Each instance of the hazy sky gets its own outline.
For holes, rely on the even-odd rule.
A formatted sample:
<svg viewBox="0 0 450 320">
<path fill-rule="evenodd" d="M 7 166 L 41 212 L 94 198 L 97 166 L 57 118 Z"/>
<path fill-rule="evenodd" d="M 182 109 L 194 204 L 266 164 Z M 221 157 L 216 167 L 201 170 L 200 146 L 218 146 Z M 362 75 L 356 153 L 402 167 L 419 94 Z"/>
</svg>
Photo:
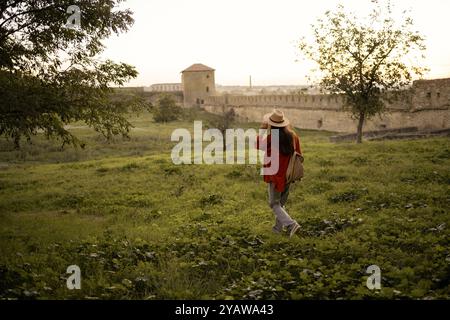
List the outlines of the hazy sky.
<svg viewBox="0 0 450 320">
<path fill-rule="evenodd" d="M 370 0 L 193 0 L 128 0 L 124 5 L 134 12 L 135 23 L 128 33 L 108 39 L 105 43 L 107 48 L 103 56 L 115 60 L 129 63 L 137 67 L 140 75 L 127 85 L 147 86 L 153 83 L 180 82 L 180 71 L 194 63 L 202 63 L 216 69 L 216 83 L 228 85 L 247 85 L 250 74 L 254 85 L 287 84 L 306 84 L 305 77 L 310 69 L 304 62 L 295 62 L 299 54 L 294 44 L 301 36 L 311 34 L 311 24 L 328 9 L 334 9 L 339 2 L 360 14 L 368 12 Z M 392 0 L 397 10 L 410 9 L 416 27 L 427 39 L 427 66 L 432 70 L 425 78 L 450 77 L 450 43 L 449 39 L 450 25 L 450 0 Z"/>
</svg>

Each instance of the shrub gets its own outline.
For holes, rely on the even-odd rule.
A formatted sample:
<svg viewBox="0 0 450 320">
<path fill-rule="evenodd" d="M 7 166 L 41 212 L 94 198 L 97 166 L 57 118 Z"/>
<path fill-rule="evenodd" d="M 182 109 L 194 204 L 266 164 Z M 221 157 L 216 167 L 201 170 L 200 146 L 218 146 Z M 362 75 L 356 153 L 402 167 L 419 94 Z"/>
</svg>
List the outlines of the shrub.
<svg viewBox="0 0 450 320">
<path fill-rule="evenodd" d="M 182 112 L 181 107 L 177 106 L 175 101 L 171 95 L 164 94 L 159 97 L 153 116 L 154 120 L 159 123 L 164 123 L 174 121 L 178 119 Z"/>
</svg>

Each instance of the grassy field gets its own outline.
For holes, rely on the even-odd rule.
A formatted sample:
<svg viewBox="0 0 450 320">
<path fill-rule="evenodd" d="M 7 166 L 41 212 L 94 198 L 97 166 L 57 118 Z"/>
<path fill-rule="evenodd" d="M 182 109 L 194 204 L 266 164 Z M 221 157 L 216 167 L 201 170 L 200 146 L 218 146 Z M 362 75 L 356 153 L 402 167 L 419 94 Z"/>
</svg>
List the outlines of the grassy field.
<svg viewBox="0 0 450 320">
<path fill-rule="evenodd" d="M 409 141 L 367 142 L 362 145 L 328 143 L 330 133 L 299 130 L 305 155 L 305 180 L 294 186 L 286 209 L 302 226 L 300 237 L 291 238 L 270 233 L 274 218 L 267 204 L 266 186 L 259 175 L 257 167 L 248 165 L 173 165 L 170 156 L 172 130 L 180 127 L 191 128 L 195 113 L 190 119 L 165 125 L 154 124 L 147 114 L 131 119 L 135 126 L 130 140 L 117 139 L 114 143 L 109 143 L 92 131 L 76 123 L 71 129 L 88 143 L 86 150 L 67 148 L 61 152 L 58 144 L 39 137 L 19 151 L 13 150 L 11 144 L 2 139 L 0 143 L 0 298 L 78 299 L 204 299 L 209 298 L 242 299 L 361 299 L 450 299 L 450 254 L 449 250 L 450 200 L 450 140 L 446 138 Z M 68 290 L 66 286 L 66 268 L 74 264 L 80 266 L 82 275 L 82 290 Z M 382 272 L 381 290 L 369 290 L 366 286 L 366 267 L 377 264 Z"/>
</svg>

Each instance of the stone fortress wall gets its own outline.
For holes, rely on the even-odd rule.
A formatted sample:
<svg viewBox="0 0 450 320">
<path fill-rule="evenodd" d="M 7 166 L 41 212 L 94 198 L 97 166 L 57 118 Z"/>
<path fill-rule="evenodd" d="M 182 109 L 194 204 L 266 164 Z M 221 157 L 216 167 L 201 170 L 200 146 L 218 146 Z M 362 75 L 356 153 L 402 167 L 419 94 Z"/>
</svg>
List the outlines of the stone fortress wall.
<svg viewBox="0 0 450 320">
<path fill-rule="evenodd" d="M 173 96 L 177 104 L 187 107 L 201 107 L 210 112 L 220 114 L 226 109 L 233 108 L 241 120 L 252 122 L 260 122 L 263 115 L 270 112 L 275 108 L 283 110 L 294 126 L 304 129 L 322 130 L 346 133 L 355 133 L 357 123 L 348 112 L 343 110 L 345 101 L 344 96 L 327 94 L 308 94 L 304 92 L 296 94 L 276 94 L 268 92 L 255 94 L 246 91 L 240 94 L 223 94 L 220 90 L 216 90 L 215 79 L 215 70 L 197 62 L 181 72 L 181 83 L 161 84 L 155 84 L 147 90 L 143 88 L 128 88 L 132 89 L 139 89 L 150 102 L 155 104 L 161 93 L 167 93 Z M 365 123 L 364 131 L 373 131 L 411 127 L 416 127 L 420 130 L 431 130 L 450 129 L 450 78 L 445 79 L 425 80 L 414 81 L 412 87 L 400 93 L 386 101 L 387 112 L 381 117 L 376 116 Z"/>
<path fill-rule="evenodd" d="M 317 95 L 298 94 L 292 95 L 256 95 L 252 96 L 238 95 L 210 95 L 204 98 L 202 106 L 208 111 L 215 113 L 221 113 L 225 109 L 233 108 L 240 118 L 247 121 L 260 121 L 265 113 L 270 113 L 274 107 L 283 110 L 294 126 L 305 129 L 315 129 L 340 132 L 354 132 L 356 128 L 356 121 L 351 118 L 349 113 L 343 111 L 344 103 L 344 96 L 324 94 Z M 402 92 L 396 97 L 387 102 L 387 113 L 381 117 L 377 116 L 367 122 L 364 131 L 371 131 L 408 127 L 417 127 L 422 130 L 433 130 L 450 128 L 450 79 L 437 79 L 435 80 L 423 80 L 415 81 L 410 89 Z"/>
</svg>

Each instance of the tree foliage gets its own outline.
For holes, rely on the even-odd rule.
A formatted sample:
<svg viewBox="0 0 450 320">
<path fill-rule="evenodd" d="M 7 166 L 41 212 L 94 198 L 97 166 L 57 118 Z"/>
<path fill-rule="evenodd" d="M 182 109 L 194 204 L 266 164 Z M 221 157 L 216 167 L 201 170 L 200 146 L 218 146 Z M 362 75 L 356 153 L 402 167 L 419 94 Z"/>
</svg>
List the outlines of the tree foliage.
<svg viewBox="0 0 450 320">
<path fill-rule="evenodd" d="M 222 112 L 219 116 L 218 120 L 215 122 L 215 126 L 221 131 L 224 136 L 227 129 L 231 128 L 236 119 L 236 113 L 233 107 L 227 110 L 228 109 L 223 108 Z"/>
<path fill-rule="evenodd" d="M 236 120 L 237 115 L 233 107 L 228 109 L 223 106 L 221 114 L 219 114 L 217 119 L 218 120 L 214 121 L 213 126 L 220 130 L 220 131 L 225 138 L 226 135 L 226 130 L 231 128 L 234 123 Z M 223 144 L 224 150 L 226 147 L 226 139 L 223 140 Z"/>
<path fill-rule="evenodd" d="M 362 142 L 362 131 L 365 120 L 385 111 L 385 99 L 387 91 L 397 91 L 403 89 L 411 83 L 413 77 L 423 75 L 426 70 L 420 63 L 425 49 L 424 39 L 418 31 L 413 31 L 413 21 L 405 10 L 400 19 L 394 19 L 393 14 L 393 9 L 389 1 L 384 4 L 371 0 L 373 8 L 368 17 L 359 18 L 356 14 L 347 12 L 343 6 L 339 5 L 335 11 L 329 11 L 312 26 L 314 41 L 309 42 L 303 38 L 300 42 L 299 48 L 305 56 L 315 62 L 318 66 L 321 87 L 330 93 L 343 94 L 346 98 L 346 107 L 358 121 L 358 142 Z"/>
<path fill-rule="evenodd" d="M 181 107 L 177 105 L 174 99 L 171 95 L 167 94 L 162 94 L 159 98 L 157 102 L 156 107 L 154 110 L 153 115 L 155 122 L 160 122 L 164 123 L 173 121 L 177 120 L 180 116 L 182 112 Z"/>
<path fill-rule="evenodd" d="M 136 68 L 124 63 L 115 63 L 109 60 L 102 61 L 97 57 L 104 49 L 103 40 L 111 35 L 127 31 L 133 22 L 132 11 L 116 9 L 123 0 L 82 0 L 75 2 L 81 10 L 81 28 L 69 28 L 65 26 L 70 15 L 67 11 L 68 7 L 74 3 L 70 0 L 7 0 L 0 3 L 0 103 L 0 133 L 13 139 L 17 148 L 22 137 L 29 139 L 41 129 L 47 136 L 61 139 L 64 144 L 80 145 L 80 141 L 64 127 L 71 122 L 82 121 L 107 137 L 118 134 L 127 135 L 131 126 L 124 116 L 131 108 L 141 108 L 145 106 L 142 99 L 135 95 L 113 94 L 112 86 L 121 86 L 130 79 L 137 76 Z"/>
</svg>

